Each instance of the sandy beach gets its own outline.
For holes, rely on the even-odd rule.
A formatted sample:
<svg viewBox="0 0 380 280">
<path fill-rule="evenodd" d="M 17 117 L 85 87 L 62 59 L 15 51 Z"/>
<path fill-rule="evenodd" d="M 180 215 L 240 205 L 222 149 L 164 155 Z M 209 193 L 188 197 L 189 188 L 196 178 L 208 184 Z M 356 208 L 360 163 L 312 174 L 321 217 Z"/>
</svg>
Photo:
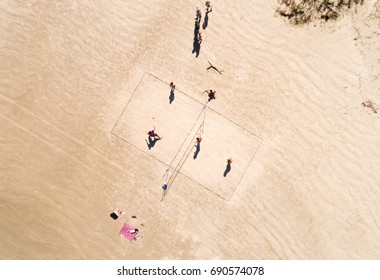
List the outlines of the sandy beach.
<svg viewBox="0 0 380 280">
<path fill-rule="evenodd" d="M 276 14 L 277 0 L 214 1 L 207 25 L 200 28 L 203 37 L 198 57 L 193 51 L 195 7 L 202 8 L 202 24 L 205 16 L 204 1 L 189 0 L 173 1 L 164 0 L 130 1 L 108 1 L 1 1 L 0 7 L 0 259 L 323 259 L 380 259 L 380 0 L 369 0 L 343 13 L 337 20 L 312 22 L 302 26 L 295 26 Z M 131 242 L 118 234 L 125 222 L 139 229 L 139 239 Z M 146 132 L 154 128 L 162 138 L 148 149 Z M 114 221 L 109 215 L 117 208 L 127 212 Z M 216 89 L 216 99 L 207 103 L 207 89 Z M 203 135 L 199 151 L 194 147 L 196 135 Z M 170 81 L 175 83 L 174 98 L 170 104 Z M 163 196 L 163 180 L 169 180 L 169 188 Z M 226 164 L 230 156 L 233 160 L 228 171 Z"/>
</svg>

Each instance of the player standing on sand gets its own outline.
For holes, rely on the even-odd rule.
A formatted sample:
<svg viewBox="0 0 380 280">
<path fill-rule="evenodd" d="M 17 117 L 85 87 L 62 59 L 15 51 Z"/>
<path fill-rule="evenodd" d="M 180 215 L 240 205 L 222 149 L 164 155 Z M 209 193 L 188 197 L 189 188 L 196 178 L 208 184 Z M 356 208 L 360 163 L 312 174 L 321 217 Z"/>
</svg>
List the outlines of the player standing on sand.
<svg viewBox="0 0 380 280">
<path fill-rule="evenodd" d="M 158 140 L 163 139 L 156 133 L 155 132 L 155 128 L 154 126 L 153 130 L 147 132 L 148 135 L 150 139 L 154 141 L 154 140 Z"/>
<path fill-rule="evenodd" d="M 206 90 L 202 93 L 208 93 L 208 97 L 209 97 L 208 101 L 210 102 L 211 100 L 216 99 L 216 91 L 211 89 L 210 90 Z"/>
<path fill-rule="evenodd" d="M 174 92 L 176 86 L 175 85 L 172 81 L 170 84 L 171 92 Z"/>
<path fill-rule="evenodd" d="M 196 9 L 196 15 L 194 19 L 196 20 L 194 21 L 200 22 L 201 20 L 201 10 L 198 6 Z"/>
<path fill-rule="evenodd" d="M 149 150 L 154 147 L 157 141 L 162 139 L 163 138 L 159 136 L 155 131 L 155 126 L 154 129 L 145 133 L 149 134 L 148 135 L 148 140 L 145 140 L 145 142 L 146 142 L 149 149 Z"/>
<path fill-rule="evenodd" d="M 228 157 L 227 164 L 230 165 L 231 165 L 233 161 L 231 157 L 229 159 Z"/>
<path fill-rule="evenodd" d="M 194 146 L 196 149 L 194 153 L 193 159 L 195 160 L 197 158 L 200 151 L 200 144 L 202 140 L 201 134 L 200 136 L 199 134 L 197 138 L 196 136 L 196 142 Z"/>
<path fill-rule="evenodd" d="M 225 178 L 227 175 L 231 170 L 231 166 L 232 162 L 233 162 L 231 157 L 227 159 L 227 165 L 223 175 Z"/>
<path fill-rule="evenodd" d="M 207 13 L 212 11 L 212 8 L 210 4 L 210 1 L 206 1 L 205 3 L 206 9 L 206 13 Z"/>
<path fill-rule="evenodd" d="M 170 86 L 171 90 L 170 88 L 169 102 L 170 104 L 174 101 L 175 97 L 174 93 L 176 85 L 175 87 L 175 85 L 172 81 L 170 84 Z"/>
<path fill-rule="evenodd" d="M 201 136 L 200 134 L 197 138 L 196 136 L 196 142 L 195 146 L 199 145 L 200 144 L 202 140 Z"/>
</svg>

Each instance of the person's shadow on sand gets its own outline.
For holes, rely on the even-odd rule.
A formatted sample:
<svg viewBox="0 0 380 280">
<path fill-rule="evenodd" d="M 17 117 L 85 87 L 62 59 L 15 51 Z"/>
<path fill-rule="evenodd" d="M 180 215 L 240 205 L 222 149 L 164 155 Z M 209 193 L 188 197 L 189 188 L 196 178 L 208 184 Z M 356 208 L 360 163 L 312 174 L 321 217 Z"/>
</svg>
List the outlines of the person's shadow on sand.
<svg viewBox="0 0 380 280">
<path fill-rule="evenodd" d="M 226 177 L 227 175 L 231 170 L 231 165 L 232 164 L 228 163 L 224 172 L 223 176 Z"/>
<path fill-rule="evenodd" d="M 200 25 L 199 21 L 197 21 L 195 22 L 194 33 L 193 48 L 192 53 L 196 53 L 196 57 L 198 57 L 200 52 L 200 46 L 201 48 L 199 41 L 198 43 L 198 38 L 197 38 L 200 27 Z"/>
<path fill-rule="evenodd" d="M 196 146 L 196 149 L 194 153 L 193 159 L 195 160 L 197 157 L 200 151 L 200 144 L 199 142 Z"/>
<path fill-rule="evenodd" d="M 200 25 L 199 21 L 196 21 L 194 27 L 194 39 L 196 39 L 199 31 L 200 29 Z"/>
<path fill-rule="evenodd" d="M 171 104 L 174 100 L 175 98 L 174 91 L 172 88 L 170 91 L 169 100 L 169 104 Z"/>
<path fill-rule="evenodd" d="M 208 19 L 209 21 L 208 13 L 211 11 L 207 12 L 206 12 L 204 20 L 203 25 L 202 24 L 203 29 L 206 29 L 208 25 Z"/>
<path fill-rule="evenodd" d="M 198 41 L 197 39 L 194 39 L 193 45 L 193 49 L 192 53 L 195 53 L 196 55 L 196 57 L 198 57 L 200 52 L 201 45 Z"/>
<path fill-rule="evenodd" d="M 154 147 L 157 141 L 160 140 L 160 139 L 148 137 L 148 140 L 145 140 L 147 144 L 149 150 Z"/>
</svg>

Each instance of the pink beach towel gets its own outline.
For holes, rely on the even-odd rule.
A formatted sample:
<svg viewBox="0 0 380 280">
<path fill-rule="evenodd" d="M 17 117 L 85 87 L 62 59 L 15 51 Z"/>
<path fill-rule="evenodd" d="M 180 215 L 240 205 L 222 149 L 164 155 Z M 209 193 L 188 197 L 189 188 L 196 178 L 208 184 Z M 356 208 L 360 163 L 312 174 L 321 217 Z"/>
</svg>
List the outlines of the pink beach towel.
<svg viewBox="0 0 380 280">
<path fill-rule="evenodd" d="M 135 228 L 133 227 L 132 226 L 128 224 L 124 224 L 123 228 L 120 231 L 120 235 L 123 235 L 126 239 L 130 240 L 130 241 L 134 239 L 134 238 L 137 234 L 138 233 L 134 233 L 132 234 L 126 232 L 129 230 L 131 230 Z"/>
</svg>

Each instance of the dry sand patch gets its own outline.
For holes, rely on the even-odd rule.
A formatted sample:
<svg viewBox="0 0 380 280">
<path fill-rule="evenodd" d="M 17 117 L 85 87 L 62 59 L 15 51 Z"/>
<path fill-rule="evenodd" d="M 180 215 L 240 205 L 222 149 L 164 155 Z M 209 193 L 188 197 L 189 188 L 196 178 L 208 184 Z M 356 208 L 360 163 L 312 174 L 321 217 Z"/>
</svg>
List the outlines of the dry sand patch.
<svg viewBox="0 0 380 280">
<path fill-rule="evenodd" d="M 294 28 L 280 18 L 272 18 L 278 1 L 215 1 L 198 59 L 191 54 L 195 6 L 194 2 L 149 1 L 83 2 L 67 6 L 50 1 L 25 5 L 2 1 L 0 12 L 4 27 L 0 40 L 1 72 L 2 76 L 0 106 L 2 159 L 1 165 L 1 258 L 68 259 L 377 259 L 380 255 L 379 220 L 380 183 L 379 115 L 363 105 L 368 99 L 378 111 L 379 97 L 379 0 L 364 1 L 363 6 L 346 12 L 337 21 L 317 21 Z M 208 97 L 200 93 L 207 88 L 217 89 L 217 97 L 208 107 L 224 115 L 211 122 L 213 111 L 208 109 L 200 154 L 194 161 L 191 128 Z M 163 172 L 183 143 L 189 154 L 181 162 L 183 150 L 176 159 L 184 164 L 165 200 L 161 203 Z M 144 239 L 131 243 L 117 235 L 123 223 L 131 220 L 133 214 L 147 226 L 139 228 Z M 256 143 L 251 136 L 241 137 L 227 117 L 265 139 L 244 174 L 245 158 L 253 155 Z M 159 95 L 146 109 L 141 101 L 131 97 L 142 76 L 145 89 Z M 145 142 L 147 130 L 152 129 L 155 114 L 157 132 L 165 138 L 149 151 Z M 114 222 L 108 214 L 116 208 L 126 209 L 128 214 Z M 173 79 L 177 86 L 174 102 L 169 106 L 169 83 Z M 243 177 L 229 202 L 217 196 L 211 190 L 227 199 L 231 195 L 238 174 Z M 225 179 L 222 175 L 230 155 L 234 160 L 231 171 Z M 123 119 L 128 115 L 141 121 L 133 127 Z M 223 71 L 222 75 L 209 68 L 208 60 Z M 152 73 L 166 82 L 160 82 L 142 73 Z M 139 149 L 124 140 L 125 136 L 140 145 Z M 221 156 L 207 159 L 208 153 L 216 151 Z M 217 184 L 219 179 L 232 181 L 226 186 Z M 113 131 L 119 136 L 109 134 L 120 116 L 120 121 Z M 128 99 L 139 105 L 129 109 Z M 182 100 L 183 95 L 190 95 L 192 100 Z M 229 234 L 238 228 L 239 236 Z M 162 113 L 171 114 L 165 121 Z"/>
<path fill-rule="evenodd" d="M 197 148 L 193 148 L 184 165 L 181 172 L 211 191 L 224 199 L 229 200 L 232 196 L 238 186 L 261 143 L 261 139 L 252 133 L 228 119 L 214 111 L 210 109 L 206 113 L 206 115 L 200 151 L 194 160 L 194 156 Z M 230 156 L 233 160 L 230 171 L 227 170 L 227 160 Z"/>
</svg>

